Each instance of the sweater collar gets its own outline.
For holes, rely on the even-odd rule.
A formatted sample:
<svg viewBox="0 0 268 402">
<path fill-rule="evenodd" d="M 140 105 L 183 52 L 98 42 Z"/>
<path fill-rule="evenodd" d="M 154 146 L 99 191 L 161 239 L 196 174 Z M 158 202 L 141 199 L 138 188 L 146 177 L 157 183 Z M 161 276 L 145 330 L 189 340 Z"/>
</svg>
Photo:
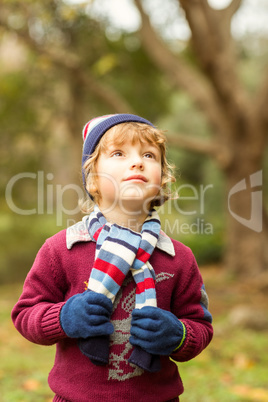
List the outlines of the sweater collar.
<svg viewBox="0 0 268 402">
<path fill-rule="evenodd" d="M 89 216 L 87 215 L 82 218 L 82 220 L 67 228 L 66 233 L 66 243 L 67 249 L 71 249 L 73 245 L 79 242 L 85 242 L 96 241 L 91 238 L 88 232 L 87 227 L 87 223 Z M 166 235 L 164 231 L 161 230 L 159 236 L 156 247 L 161 250 L 172 256 L 175 256 L 175 252 L 173 244 L 170 238 Z"/>
</svg>

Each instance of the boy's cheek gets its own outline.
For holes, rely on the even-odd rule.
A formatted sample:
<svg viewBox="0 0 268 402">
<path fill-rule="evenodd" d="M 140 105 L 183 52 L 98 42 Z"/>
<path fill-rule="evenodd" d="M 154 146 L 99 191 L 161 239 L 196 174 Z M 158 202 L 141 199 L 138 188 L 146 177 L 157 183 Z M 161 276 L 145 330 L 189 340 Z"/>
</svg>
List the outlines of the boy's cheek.
<svg viewBox="0 0 268 402">
<path fill-rule="evenodd" d="M 98 178 L 98 188 L 101 195 L 102 195 L 106 194 L 114 197 L 119 191 L 118 185 L 112 176 L 107 175 L 103 175 Z"/>
<path fill-rule="evenodd" d="M 162 182 L 162 176 L 161 171 L 157 171 L 153 173 L 152 174 L 152 188 L 160 190 Z"/>
</svg>

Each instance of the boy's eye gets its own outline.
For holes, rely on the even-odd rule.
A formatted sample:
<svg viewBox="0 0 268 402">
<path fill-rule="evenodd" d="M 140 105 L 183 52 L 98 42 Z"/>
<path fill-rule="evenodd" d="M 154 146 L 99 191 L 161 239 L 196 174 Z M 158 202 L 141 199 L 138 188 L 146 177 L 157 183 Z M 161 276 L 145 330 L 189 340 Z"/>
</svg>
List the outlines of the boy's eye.
<svg viewBox="0 0 268 402">
<path fill-rule="evenodd" d="M 144 154 L 144 157 L 147 158 L 155 158 L 155 155 L 152 153 L 150 152 L 148 152 Z"/>
<path fill-rule="evenodd" d="M 114 151 L 111 156 L 114 157 L 119 157 L 123 155 L 123 152 L 121 151 Z"/>
</svg>

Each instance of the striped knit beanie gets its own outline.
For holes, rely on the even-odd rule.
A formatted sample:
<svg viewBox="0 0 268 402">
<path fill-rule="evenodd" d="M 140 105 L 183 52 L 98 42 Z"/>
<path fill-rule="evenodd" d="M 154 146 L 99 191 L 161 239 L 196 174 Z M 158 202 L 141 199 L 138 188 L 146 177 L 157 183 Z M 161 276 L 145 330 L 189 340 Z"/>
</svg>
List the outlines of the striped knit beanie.
<svg viewBox="0 0 268 402">
<path fill-rule="evenodd" d="M 94 118 L 87 123 L 84 127 L 82 132 L 84 141 L 82 159 L 82 171 L 83 183 L 86 190 L 86 186 L 85 173 L 83 167 L 87 159 L 91 156 L 95 149 L 98 143 L 104 134 L 111 128 L 116 125 L 126 122 L 134 122 L 143 123 L 155 127 L 151 122 L 141 117 L 131 114 L 114 114 L 110 115 L 107 115 Z"/>
</svg>

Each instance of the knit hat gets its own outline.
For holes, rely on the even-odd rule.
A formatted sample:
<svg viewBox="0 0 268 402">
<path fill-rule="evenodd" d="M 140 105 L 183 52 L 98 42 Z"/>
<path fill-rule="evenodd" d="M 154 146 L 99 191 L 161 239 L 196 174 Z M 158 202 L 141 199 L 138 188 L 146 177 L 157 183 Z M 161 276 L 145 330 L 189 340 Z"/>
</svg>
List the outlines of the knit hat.
<svg viewBox="0 0 268 402">
<path fill-rule="evenodd" d="M 98 143 L 104 134 L 112 127 L 119 124 L 126 122 L 136 122 L 146 124 L 155 127 L 151 122 L 141 117 L 135 115 L 129 114 L 114 114 L 110 115 L 106 115 L 94 118 L 87 123 L 84 127 L 82 133 L 84 142 L 82 158 L 82 169 L 83 183 L 86 190 L 86 184 L 85 173 L 83 167 L 87 159 L 91 156 L 95 149 Z"/>
</svg>

